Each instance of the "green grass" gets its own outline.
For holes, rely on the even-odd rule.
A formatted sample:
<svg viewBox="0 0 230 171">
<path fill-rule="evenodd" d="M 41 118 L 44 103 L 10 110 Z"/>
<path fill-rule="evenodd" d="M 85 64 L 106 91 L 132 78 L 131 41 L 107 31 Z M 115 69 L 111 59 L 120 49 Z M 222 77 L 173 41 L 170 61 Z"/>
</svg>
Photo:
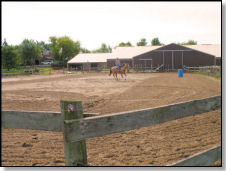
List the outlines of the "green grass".
<svg viewBox="0 0 230 171">
<path fill-rule="evenodd" d="M 52 67 L 49 67 L 45 68 L 38 68 L 40 72 L 41 71 L 47 71 L 47 72 L 52 70 Z"/>
<path fill-rule="evenodd" d="M 32 72 L 34 71 L 34 67 L 29 67 L 31 68 L 22 68 L 24 69 L 20 68 L 14 68 L 9 70 L 9 71 L 6 69 L 2 69 L 1 72 L 3 74 L 10 74 L 8 75 L 12 74 L 12 76 L 16 76 L 14 74 L 30 75 L 33 75 L 31 74 L 26 74 L 25 71 L 32 71 Z M 40 72 L 35 74 L 38 75 L 48 75 L 51 73 L 49 72 L 53 70 L 52 67 L 47 67 L 43 68 L 41 67 L 37 67 L 37 68 L 39 71 Z M 4 75 L 3 77 L 5 77 Z"/>
<path fill-rule="evenodd" d="M 12 74 L 23 73 L 23 70 L 22 69 L 18 69 L 14 68 L 15 69 L 10 69 L 9 71 L 6 69 L 2 69 L 2 74 L 9 74 L 7 73 Z"/>
</svg>

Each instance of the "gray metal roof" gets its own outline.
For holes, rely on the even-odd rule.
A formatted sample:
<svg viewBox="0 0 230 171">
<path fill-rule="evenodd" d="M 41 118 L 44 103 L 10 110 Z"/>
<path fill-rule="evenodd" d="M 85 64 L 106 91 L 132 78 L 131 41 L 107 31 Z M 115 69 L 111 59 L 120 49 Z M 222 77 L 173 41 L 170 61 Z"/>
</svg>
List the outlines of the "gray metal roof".
<svg viewBox="0 0 230 171">
<path fill-rule="evenodd" d="M 138 46 L 134 47 L 118 47 L 115 49 L 114 50 L 112 55 L 112 59 L 114 59 L 118 57 L 120 59 L 131 59 L 136 56 L 147 52 L 150 51 L 154 50 L 161 47 L 162 46 Z"/>
<path fill-rule="evenodd" d="M 221 57 L 221 45 L 219 44 L 199 44 L 197 45 L 183 45 L 186 47 L 200 51 L 214 56 L 217 57 Z"/>
<path fill-rule="evenodd" d="M 120 59 L 131 59 L 134 57 L 147 52 L 157 49 L 164 46 L 134 46 L 130 47 L 118 47 L 114 49 L 112 53 L 83 53 L 79 54 L 74 57 L 69 61 L 68 60 L 68 64 L 75 63 L 90 63 L 107 62 L 107 59 L 116 59 L 117 57 Z M 209 54 L 213 55 L 217 57 L 221 57 L 221 45 L 219 44 L 203 44 L 199 45 L 183 45 L 186 47 L 203 52 Z"/>
<path fill-rule="evenodd" d="M 74 57 L 69 61 L 68 60 L 68 64 L 75 63 L 94 63 L 103 62 L 107 62 L 107 59 L 111 57 L 111 53 L 82 53 L 80 54 L 79 54 Z"/>
</svg>

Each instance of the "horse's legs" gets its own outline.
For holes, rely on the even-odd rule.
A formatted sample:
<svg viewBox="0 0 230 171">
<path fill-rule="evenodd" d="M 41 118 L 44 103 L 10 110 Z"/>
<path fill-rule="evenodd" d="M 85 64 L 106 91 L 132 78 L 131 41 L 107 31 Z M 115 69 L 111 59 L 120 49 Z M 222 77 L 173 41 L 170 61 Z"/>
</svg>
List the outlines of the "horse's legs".
<svg viewBox="0 0 230 171">
<path fill-rule="evenodd" d="M 121 76 L 123 79 L 123 74 L 121 72 Z"/>
<path fill-rule="evenodd" d="M 117 79 L 116 74 L 115 72 L 114 75 L 115 81 Z"/>
<path fill-rule="evenodd" d="M 115 80 L 116 80 L 116 73 L 114 71 L 113 75 Z"/>
<path fill-rule="evenodd" d="M 126 74 L 127 73 L 124 73 L 125 77 L 125 81 L 127 76 Z"/>
</svg>

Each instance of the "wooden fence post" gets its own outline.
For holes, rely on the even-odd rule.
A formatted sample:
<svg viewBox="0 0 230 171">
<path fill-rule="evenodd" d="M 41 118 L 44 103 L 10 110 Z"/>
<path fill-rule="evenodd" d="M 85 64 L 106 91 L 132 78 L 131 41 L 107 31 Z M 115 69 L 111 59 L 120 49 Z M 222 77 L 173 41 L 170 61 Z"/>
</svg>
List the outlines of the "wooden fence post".
<svg viewBox="0 0 230 171">
<path fill-rule="evenodd" d="M 64 121 L 64 120 L 68 120 L 84 118 L 83 117 L 82 103 L 81 101 L 77 101 L 61 100 L 61 110 L 63 121 L 63 134 L 64 146 L 65 158 L 66 166 L 86 166 L 87 164 L 87 159 L 86 144 L 85 140 L 83 140 L 75 142 L 68 142 L 67 139 L 69 135 L 65 128 Z"/>
</svg>

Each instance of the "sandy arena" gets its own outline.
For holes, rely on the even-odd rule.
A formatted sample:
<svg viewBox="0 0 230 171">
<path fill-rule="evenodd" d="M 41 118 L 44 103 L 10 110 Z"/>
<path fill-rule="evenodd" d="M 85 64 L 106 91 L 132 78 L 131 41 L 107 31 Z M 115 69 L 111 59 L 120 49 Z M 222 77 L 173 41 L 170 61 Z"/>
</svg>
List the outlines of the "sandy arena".
<svg viewBox="0 0 230 171">
<path fill-rule="evenodd" d="M 107 73 L 81 73 L 67 75 L 61 74 L 42 76 L 31 76 L 12 78 L 2 78 L 2 109 L 9 110 L 60 111 L 60 99 L 66 99 L 79 100 L 83 102 L 83 111 L 104 114 L 153 107 L 213 96 L 221 95 L 221 81 L 214 78 L 196 74 L 185 73 L 183 78 L 178 78 L 177 73 L 146 73 L 128 74 L 127 80 L 123 80 L 115 81 L 112 76 L 109 77 Z M 215 111 L 172 121 L 157 125 L 143 128 L 86 140 L 87 148 L 87 157 L 89 166 L 163 166 L 210 148 L 221 143 L 221 110 Z M 63 139 L 62 133 L 45 131 L 14 129 L 2 129 L 2 166 L 65 166 Z"/>
</svg>

